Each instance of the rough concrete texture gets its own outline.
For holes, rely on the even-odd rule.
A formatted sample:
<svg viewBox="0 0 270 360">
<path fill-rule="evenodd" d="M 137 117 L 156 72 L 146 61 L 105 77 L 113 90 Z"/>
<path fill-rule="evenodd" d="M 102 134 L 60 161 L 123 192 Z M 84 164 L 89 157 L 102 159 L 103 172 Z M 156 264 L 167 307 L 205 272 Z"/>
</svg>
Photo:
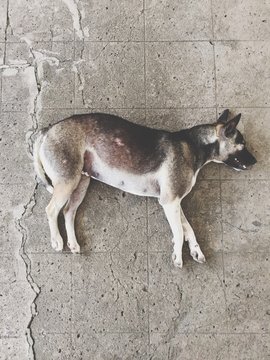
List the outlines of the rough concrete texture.
<svg viewBox="0 0 270 360">
<path fill-rule="evenodd" d="M 270 359 L 270 256 L 269 243 L 270 201 L 269 193 L 270 81 L 270 9 L 268 0 L 197 0 L 140 0 L 136 1 L 114 0 L 0 0 L 0 80 L 1 92 L 0 167 L 0 217 L 1 221 L 0 264 L 0 360 L 38 360 L 67 359 L 104 360 L 120 359 L 185 360 L 192 359 L 209 360 Z M 82 254 L 73 256 L 66 248 L 62 253 L 55 253 L 51 248 L 45 210 L 50 197 L 43 186 L 36 184 L 30 156 L 34 134 L 40 128 L 75 113 L 102 111 L 121 115 L 138 123 L 172 130 L 213 121 L 224 108 L 230 108 L 233 113 L 242 112 L 241 129 L 258 161 L 252 171 L 239 173 L 217 164 L 207 165 L 203 170 L 193 191 L 184 201 L 184 208 L 208 261 L 205 265 L 194 263 L 184 243 L 184 269 L 174 268 L 171 259 L 172 246 L 170 229 L 157 201 L 133 196 L 93 181 L 77 216 L 76 227 Z M 60 217 L 60 225 L 63 232 L 63 222 Z"/>
</svg>

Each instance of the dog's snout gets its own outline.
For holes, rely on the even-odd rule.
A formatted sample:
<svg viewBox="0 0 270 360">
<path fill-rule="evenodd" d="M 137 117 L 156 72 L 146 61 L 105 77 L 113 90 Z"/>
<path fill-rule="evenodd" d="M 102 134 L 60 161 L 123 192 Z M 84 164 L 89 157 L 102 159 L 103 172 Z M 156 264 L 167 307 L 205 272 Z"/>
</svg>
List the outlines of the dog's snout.
<svg viewBox="0 0 270 360">
<path fill-rule="evenodd" d="M 247 165 L 255 165 L 253 164 L 257 163 L 257 161 L 255 157 L 247 150 L 246 149 L 245 159 L 246 157 Z"/>
</svg>

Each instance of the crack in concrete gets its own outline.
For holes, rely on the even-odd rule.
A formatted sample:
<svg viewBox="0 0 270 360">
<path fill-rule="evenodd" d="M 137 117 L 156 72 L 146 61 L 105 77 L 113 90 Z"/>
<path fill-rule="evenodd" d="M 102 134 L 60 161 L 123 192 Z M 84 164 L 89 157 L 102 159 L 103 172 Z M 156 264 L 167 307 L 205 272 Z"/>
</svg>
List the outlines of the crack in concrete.
<svg viewBox="0 0 270 360">
<path fill-rule="evenodd" d="M 79 85 L 79 90 L 81 91 L 82 101 L 83 105 L 85 106 L 86 103 L 84 91 L 84 87 L 85 81 L 81 73 L 79 66 L 79 64 L 83 62 L 83 56 L 85 47 L 84 42 L 84 38 L 82 42 L 82 47 L 80 51 L 80 59 L 79 61 L 75 61 L 73 64 L 78 77 Z"/>
<path fill-rule="evenodd" d="M 39 106 L 38 105 L 38 100 L 40 95 L 41 89 L 41 81 L 38 74 L 38 65 L 32 48 L 29 49 L 34 59 L 33 64 L 28 63 L 20 64 L 14 64 L 4 65 L 0 66 L 0 69 L 4 69 L 3 75 L 15 75 L 18 71 L 22 70 L 24 71 L 28 68 L 33 68 L 34 71 L 35 83 L 37 91 L 34 97 L 33 106 L 30 112 L 31 119 L 32 125 L 30 129 L 28 129 L 26 137 L 28 152 L 32 157 L 33 153 L 33 142 L 34 144 L 33 136 L 37 133 L 38 127 L 37 115 Z M 28 81 L 30 81 L 29 74 L 25 74 Z M 31 85 L 29 85 L 29 90 L 31 90 Z M 31 92 L 30 95 L 31 97 Z"/>
<path fill-rule="evenodd" d="M 9 9 L 9 0 L 7 0 L 7 4 L 6 19 L 6 23 L 5 30 L 4 34 L 5 34 L 4 38 L 5 42 L 3 58 L 3 63 L 6 64 L 6 47 L 7 43 L 8 29 L 10 26 Z"/>
<path fill-rule="evenodd" d="M 78 5 L 79 1 L 80 0 L 61 0 L 65 3 L 69 10 L 73 20 L 73 27 L 75 31 L 79 38 L 79 39 L 84 40 L 84 32 L 82 26 L 82 17 L 81 12 Z"/>
<path fill-rule="evenodd" d="M 82 41 L 82 47 L 80 51 L 80 60 L 78 61 L 74 61 L 73 64 L 73 68 L 78 77 L 79 85 L 79 90 L 81 91 L 82 103 L 84 107 L 86 104 L 85 96 L 84 91 L 84 87 L 85 81 L 78 65 L 82 62 L 84 61 L 83 58 L 84 51 L 85 47 L 84 40 L 85 42 L 85 36 L 82 24 L 82 16 L 81 12 L 79 8 L 79 0 L 62 0 L 67 6 L 72 16 L 73 20 L 73 28 L 81 41 Z"/>
<path fill-rule="evenodd" d="M 77 64 L 75 62 L 75 66 L 78 77 L 79 85 L 79 89 L 81 92 L 82 99 L 82 103 L 85 107 L 86 104 L 84 91 L 84 87 L 85 81 L 78 67 L 77 68 Z"/>
<path fill-rule="evenodd" d="M 24 205 L 24 209 L 18 218 L 15 218 L 15 226 L 18 231 L 21 235 L 21 246 L 19 250 L 19 254 L 23 261 L 25 266 L 26 275 L 26 279 L 29 284 L 35 295 L 35 296 L 30 306 L 31 314 L 31 318 L 27 326 L 26 333 L 26 337 L 29 348 L 29 355 L 31 359 L 35 360 L 36 358 L 34 347 L 35 342 L 32 334 L 31 327 L 33 321 L 35 317 L 38 314 L 36 306 L 36 301 L 40 292 L 40 288 L 34 280 L 31 274 L 31 262 L 30 258 L 25 250 L 25 246 L 27 241 L 28 236 L 27 234 L 27 230 L 23 224 L 24 219 L 28 214 L 32 214 L 34 208 L 36 204 L 36 194 L 38 186 L 38 183 L 36 183 L 34 190 L 28 202 Z"/>
<path fill-rule="evenodd" d="M 84 43 L 85 36 L 84 31 L 82 25 L 82 15 L 78 5 L 79 5 L 78 2 L 79 4 L 79 0 L 73 0 L 75 1 L 78 15 L 78 19 L 80 32 L 82 36 L 82 40 Z"/>
<path fill-rule="evenodd" d="M 31 155 L 33 155 L 33 148 L 34 142 L 33 138 L 37 132 L 38 130 L 37 111 L 38 113 L 38 102 L 41 91 L 41 85 L 42 81 L 39 76 L 38 69 L 38 65 L 36 57 L 32 47 L 29 47 L 29 50 L 33 58 L 33 63 L 35 79 L 37 91 L 36 95 L 34 99 L 33 111 L 30 115 L 32 120 L 32 126 L 28 131 L 29 135 L 28 140 L 28 150 Z"/>
</svg>

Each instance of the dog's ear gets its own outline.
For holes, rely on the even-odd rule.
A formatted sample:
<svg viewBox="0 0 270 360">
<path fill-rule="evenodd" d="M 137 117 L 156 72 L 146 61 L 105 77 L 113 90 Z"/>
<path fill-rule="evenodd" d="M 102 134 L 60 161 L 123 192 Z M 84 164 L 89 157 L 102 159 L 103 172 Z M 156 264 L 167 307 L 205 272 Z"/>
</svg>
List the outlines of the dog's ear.
<svg viewBox="0 0 270 360">
<path fill-rule="evenodd" d="M 227 122 L 223 127 L 223 130 L 226 137 L 232 137 L 235 132 L 235 130 L 239 122 L 241 117 L 241 113 L 235 117 Z"/>
<path fill-rule="evenodd" d="M 218 124 L 226 124 L 227 120 L 228 120 L 229 110 L 227 109 L 225 110 L 224 110 L 220 116 L 217 121 Z"/>
</svg>

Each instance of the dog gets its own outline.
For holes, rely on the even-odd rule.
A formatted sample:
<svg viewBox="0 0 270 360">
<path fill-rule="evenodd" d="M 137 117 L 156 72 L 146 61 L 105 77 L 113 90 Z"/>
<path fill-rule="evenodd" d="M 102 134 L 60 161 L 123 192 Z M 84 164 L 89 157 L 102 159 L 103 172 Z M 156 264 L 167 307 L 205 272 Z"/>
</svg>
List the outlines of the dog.
<svg viewBox="0 0 270 360">
<path fill-rule="evenodd" d="M 132 123 L 118 116 L 100 113 L 74 115 L 40 131 L 34 143 L 34 166 L 38 177 L 53 195 L 46 209 L 51 235 L 52 248 L 60 252 L 63 248 L 63 241 L 58 228 L 58 215 L 63 207 L 68 242 L 68 246 L 72 253 L 80 253 L 80 247 L 77 241 L 74 228 L 74 222 L 77 209 L 83 200 L 90 182 L 92 178 L 127 192 L 142 196 L 156 197 L 163 209 L 173 235 L 173 261 L 175 266 L 182 268 L 182 248 L 184 239 L 188 242 L 190 253 L 194 260 L 200 263 L 205 262 L 205 257 L 201 250 L 191 226 L 185 216 L 181 207 L 181 201 L 190 192 L 194 185 L 199 171 L 205 164 L 212 162 L 223 163 L 236 170 L 245 170 L 256 163 L 256 159 L 246 148 L 246 142 L 237 127 L 242 114 L 228 120 L 229 110 L 225 110 L 214 124 L 205 124 L 174 132 L 150 128 Z"/>
</svg>

